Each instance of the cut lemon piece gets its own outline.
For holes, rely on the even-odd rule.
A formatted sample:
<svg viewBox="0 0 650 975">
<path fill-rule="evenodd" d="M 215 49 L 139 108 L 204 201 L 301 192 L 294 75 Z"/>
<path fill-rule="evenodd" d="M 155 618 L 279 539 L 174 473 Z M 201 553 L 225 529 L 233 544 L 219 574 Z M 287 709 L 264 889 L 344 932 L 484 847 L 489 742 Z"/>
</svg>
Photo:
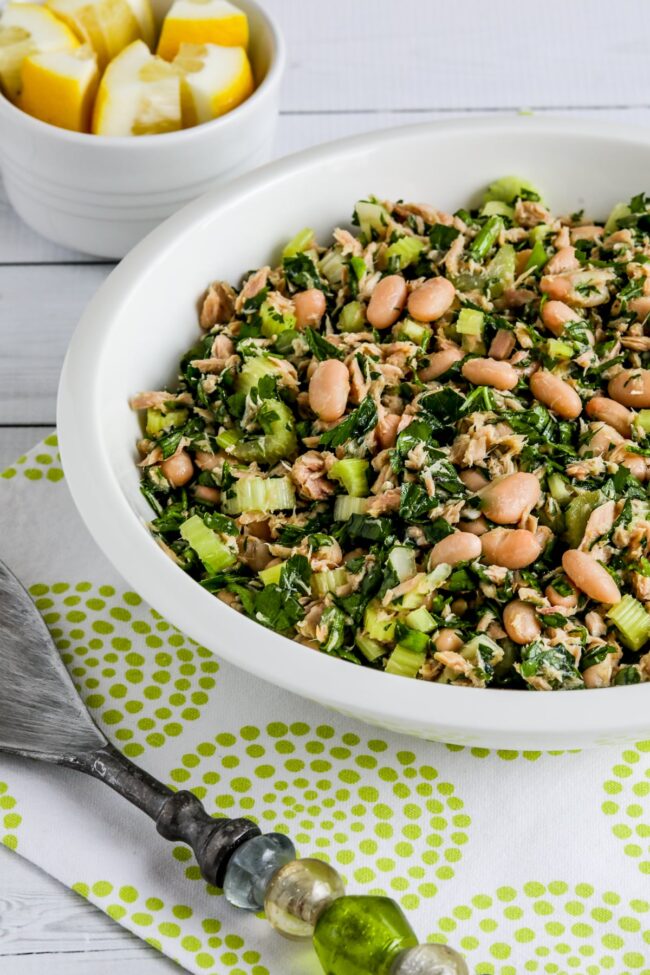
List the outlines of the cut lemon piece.
<svg viewBox="0 0 650 975">
<path fill-rule="evenodd" d="M 24 59 L 29 55 L 42 52 L 60 50 L 72 50 L 79 46 L 79 41 L 66 25 L 62 23 L 47 9 L 39 5 L 28 3 L 8 3 L 0 17 L 0 89 L 12 100 L 16 100 L 21 88 L 21 69 Z"/>
<path fill-rule="evenodd" d="M 244 48 L 208 45 L 182 44 L 173 64 L 182 71 L 181 90 L 184 127 L 189 127 L 209 121 L 231 110 L 250 96 L 254 87 L 252 70 Z"/>
<path fill-rule="evenodd" d="M 80 132 L 89 132 L 93 104 L 99 79 L 96 55 L 90 47 L 86 45 L 71 52 L 50 52 L 28 56 L 22 65 L 22 92 L 17 104 L 23 111 L 43 121 L 62 128 Z"/>
<path fill-rule="evenodd" d="M 136 40 L 110 63 L 100 82 L 93 115 L 92 130 L 96 135 L 115 136 L 148 135 L 179 130 L 182 126 L 180 84 L 179 70 L 159 58 L 152 55 L 144 42 Z"/>
<path fill-rule="evenodd" d="M 150 0 L 47 0 L 47 5 L 57 17 L 64 21 L 80 40 L 91 45 L 97 54 L 100 71 L 129 44 L 138 39 L 142 39 L 151 46 L 154 39 L 154 25 Z"/>
<path fill-rule="evenodd" d="M 175 0 L 164 20 L 157 51 L 160 56 L 170 61 L 174 59 L 182 43 L 205 44 L 215 44 L 224 46 L 247 47 L 249 34 L 247 16 L 227 0 Z"/>
</svg>

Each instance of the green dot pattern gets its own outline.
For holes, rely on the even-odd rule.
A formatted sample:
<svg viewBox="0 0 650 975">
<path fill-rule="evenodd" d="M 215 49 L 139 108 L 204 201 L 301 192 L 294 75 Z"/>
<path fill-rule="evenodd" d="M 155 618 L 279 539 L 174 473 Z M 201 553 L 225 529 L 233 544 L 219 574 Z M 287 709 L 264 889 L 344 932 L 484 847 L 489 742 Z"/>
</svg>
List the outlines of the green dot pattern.
<svg viewBox="0 0 650 975">
<path fill-rule="evenodd" d="M 18 837 L 17 833 L 22 821 L 22 817 L 18 809 L 18 804 L 16 798 L 10 793 L 8 784 L 0 780 L 0 843 L 9 849 L 18 850 Z"/>
<path fill-rule="evenodd" d="M 385 894 L 393 897 L 408 911 L 434 897 L 443 881 L 452 879 L 469 838 L 470 817 L 453 783 L 443 780 L 436 768 L 418 760 L 414 752 L 394 749 L 381 739 L 362 740 L 356 733 L 338 733 L 329 724 L 315 727 L 299 722 L 289 725 L 276 721 L 263 728 L 247 726 L 204 742 L 183 756 L 182 764 L 171 771 L 171 787 L 192 789 L 214 816 L 243 814 L 259 823 L 263 831 L 287 833 L 304 854 L 318 857 L 334 865 L 354 889 L 366 894 Z M 178 846 L 173 852 L 188 879 L 201 880 L 199 870 L 190 860 L 188 848 Z"/>
<path fill-rule="evenodd" d="M 177 738 L 199 718 L 213 695 L 219 665 L 210 651 L 187 638 L 152 609 L 148 608 L 137 594 L 127 591 L 117 592 L 113 586 L 60 582 L 49 585 L 38 583 L 31 586 L 30 593 L 49 628 L 77 689 L 94 719 L 129 758 L 136 759 L 148 749 L 162 747 L 168 739 Z"/>
<path fill-rule="evenodd" d="M 475 758 L 482 759 L 495 755 L 501 760 L 510 762 L 520 758 L 530 762 L 535 762 L 544 756 L 560 756 L 568 754 L 579 754 L 581 750 L 573 749 L 567 751 L 559 750 L 554 750 L 545 752 L 539 751 L 523 751 L 499 749 L 495 750 L 479 747 L 468 747 L 460 745 L 447 743 L 445 747 L 448 751 L 455 752 L 466 752 Z"/>
<path fill-rule="evenodd" d="M 602 812 L 609 818 L 613 835 L 622 847 L 624 854 L 633 860 L 642 874 L 650 876 L 650 741 L 644 741 L 625 749 L 603 786 L 605 795 L 601 806 Z"/>
<path fill-rule="evenodd" d="M 41 443 L 36 453 L 32 451 L 29 455 L 20 456 L 15 463 L 0 474 L 0 477 L 9 480 L 21 475 L 28 480 L 33 482 L 40 481 L 47 483 L 56 483 L 65 478 L 58 449 L 58 442 L 56 434 L 51 434 Z"/>
<path fill-rule="evenodd" d="M 619 894 L 609 891 L 598 893 L 587 882 L 572 886 L 560 880 L 544 884 L 532 880 L 520 889 L 504 886 L 489 894 L 478 894 L 438 919 L 437 927 L 428 937 L 429 941 L 451 945 L 464 954 L 472 975 L 619 975 L 650 975 L 650 902 L 638 899 L 625 903 Z"/>
<path fill-rule="evenodd" d="M 132 930 L 147 943 L 181 964 L 187 962 L 187 952 L 198 970 L 221 975 L 270 975 L 257 950 L 248 949 L 243 938 L 226 930 L 224 922 L 215 916 L 197 916 L 190 905 L 165 902 L 159 897 L 144 894 L 130 885 L 120 886 L 104 879 L 93 883 L 77 882 L 71 886 L 74 891 L 100 908 L 110 917 Z"/>
</svg>

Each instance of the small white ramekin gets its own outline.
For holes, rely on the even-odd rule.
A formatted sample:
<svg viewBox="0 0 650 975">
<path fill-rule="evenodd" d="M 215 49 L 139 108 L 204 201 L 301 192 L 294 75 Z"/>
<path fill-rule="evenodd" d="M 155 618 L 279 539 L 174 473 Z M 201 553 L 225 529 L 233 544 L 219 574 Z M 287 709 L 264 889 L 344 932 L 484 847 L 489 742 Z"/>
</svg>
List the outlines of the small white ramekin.
<svg viewBox="0 0 650 975">
<path fill-rule="evenodd" d="M 92 255 L 108 258 L 121 258 L 161 221 L 202 193 L 265 162 L 270 155 L 279 106 L 279 91 L 286 58 L 281 34 L 271 16 L 254 0 L 238 0 L 238 5 L 248 14 L 251 36 L 250 55 L 257 84 L 255 93 L 236 109 L 215 121 L 183 131 L 140 138 L 114 138 L 75 133 L 46 124 L 25 114 L 0 95 L 0 166 L 8 198 L 21 218 L 36 231 L 55 242 Z"/>
</svg>

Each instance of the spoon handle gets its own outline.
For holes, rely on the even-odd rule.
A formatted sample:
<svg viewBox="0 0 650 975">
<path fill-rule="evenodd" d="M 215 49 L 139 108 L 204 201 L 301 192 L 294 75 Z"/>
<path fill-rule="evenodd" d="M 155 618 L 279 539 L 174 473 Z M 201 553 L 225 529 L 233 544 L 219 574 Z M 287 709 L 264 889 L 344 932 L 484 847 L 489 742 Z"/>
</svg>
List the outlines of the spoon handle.
<svg viewBox="0 0 650 975">
<path fill-rule="evenodd" d="M 204 879 L 213 886 L 222 887 L 229 859 L 238 847 L 249 839 L 260 834 L 259 828 L 252 822 L 244 818 L 212 818 L 198 798 L 187 790 L 175 792 L 133 763 L 109 743 L 85 755 L 78 756 L 66 763 L 72 768 L 90 775 L 103 782 L 154 820 L 158 831 L 165 839 L 187 843 L 192 849 Z"/>
</svg>

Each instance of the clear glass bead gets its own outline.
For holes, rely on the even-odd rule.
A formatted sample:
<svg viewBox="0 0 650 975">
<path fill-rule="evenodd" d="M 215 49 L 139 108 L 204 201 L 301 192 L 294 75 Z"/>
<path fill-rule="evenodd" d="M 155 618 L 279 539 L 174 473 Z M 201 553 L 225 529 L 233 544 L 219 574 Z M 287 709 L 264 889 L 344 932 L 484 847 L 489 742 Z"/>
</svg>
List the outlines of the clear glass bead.
<svg viewBox="0 0 650 975">
<path fill-rule="evenodd" d="M 296 850 L 290 839 L 282 834 L 273 833 L 254 837 L 243 844 L 235 851 L 228 864 L 224 884 L 224 893 L 228 901 L 234 906 L 245 910 L 256 911 L 262 910 L 267 887 L 274 874 L 282 867 L 296 859 Z"/>
<path fill-rule="evenodd" d="M 306 938 L 312 936 L 317 920 L 325 909 L 336 899 L 344 895 L 343 881 L 338 872 L 324 862 L 314 859 L 300 859 L 289 863 L 281 868 L 272 878 L 266 892 L 264 907 L 267 918 L 276 930 L 286 937 L 292 939 Z"/>
<path fill-rule="evenodd" d="M 389 975 L 469 975 L 469 970 L 463 958 L 454 950 L 444 945 L 436 944 L 422 944 L 398 954 Z"/>
<path fill-rule="evenodd" d="M 393 970 L 391 966 L 396 956 L 417 945 L 417 938 L 406 917 L 397 903 L 388 897 L 378 896 L 348 895 L 335 900 L 319 918 L 314 935 L 314 946 L 324 971 L 331 975 L 389 975 Z"/>
</svg>

